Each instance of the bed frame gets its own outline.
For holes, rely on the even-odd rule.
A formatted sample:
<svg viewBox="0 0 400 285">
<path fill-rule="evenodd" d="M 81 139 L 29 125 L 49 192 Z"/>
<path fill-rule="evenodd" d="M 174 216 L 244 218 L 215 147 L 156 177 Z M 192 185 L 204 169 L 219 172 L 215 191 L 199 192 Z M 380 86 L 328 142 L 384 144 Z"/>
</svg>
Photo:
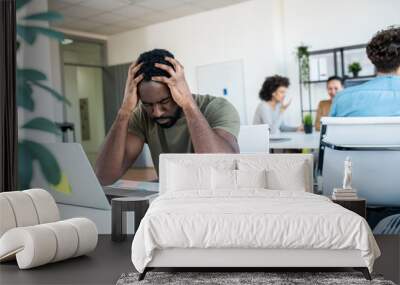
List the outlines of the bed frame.
<svg viewBox="0 0 400 285">
<path fill-rule="evenodd" d="M 361 271 L 367 280 L 372 279 L 359 250 L 298 249 L 235 249 L 237 248 L 215 249 L 171 248 L 172 249 L 155 250 L 153 259 L 139 276 L 139 280 L 143 280 L 147 272 L 155 269 L 174 268 L 196 269 L 200 268 L 212 271 L 223 268 L 238 271 L 254 271 L 254 269 L 261 271 L 274 268 L 284 268 L 290 271 L 290 269 L 301 268 L 319 269 L 324 268 L 353 268 L 354 270 Z"/>
<path fill-rule="evenodd" d="M 227 268 L 234 271 L 262 271 L 280 268 L 291 269 L 301 268 L 320 269 L 324 268 L 334 270 L 338 268 L 353 268 L 362 272 L 366 279 L 371 280 L 370 274 L 365 262 L 362 258 L 360 250 L 341 249 L 343 250 L 319 249 L 265 249 L 243 248 L 221 248 L 217 249 L 213 248 L 200 249 L 190 248 L 171 248 L 155 250 L 152 260 L 145 269 L 139 276 L 139 280 L 143 280 L 147 272 L 154 269 L 161 269 L 182 268 L 189 269 L 200 268 L 212 271 L 223 268 Z M 212 163 L 220 159 L 253 158 L 257 159 L 261 156 L 282 157 L 287 157 L 304 160 L 309 169 L 305 187 L 306 191 L 313 193 L 313 175 L 312 171 L 313 167 L 312 155 L 298 154 L 206 154 L 191 156 L 190 159 L 194 159 L 198 162 Z M 178 160 L 189 158 L 190 154 L 161 154 L 160 159 L 160 194 L 165 193 L 168 179 L 167 165 L 168 161 L 180 161 Z"/>
</svg>

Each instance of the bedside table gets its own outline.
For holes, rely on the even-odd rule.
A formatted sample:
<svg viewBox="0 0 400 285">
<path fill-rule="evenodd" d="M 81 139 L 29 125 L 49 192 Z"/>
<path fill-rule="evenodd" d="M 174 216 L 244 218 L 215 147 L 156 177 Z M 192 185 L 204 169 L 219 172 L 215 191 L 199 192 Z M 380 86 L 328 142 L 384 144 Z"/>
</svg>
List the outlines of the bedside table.
<svg viewBox="0 0 400 285">
<path fill-rule="evenodd" d="M 116 241 L 120 242 L 125 240 L 127 236 L 126 231 L 127 223 L 126 216 L 126 212 L 133 211 L 135 215 L 135 232 L 137 231 L 138 227 L 148 208 L 151 200 L 158 196 L 158 193 L 150 195 L 144 196 L 134 196 L 117 198 L 113 198 L 111 201 L 112 211 L 111 215 L 112 221 L 112 232 L 111 237 L 112 241 Z"/>
<path fill-rule="evenodd" d="M 330 199 L 335 203 L 340 205 L 345 208 L 358 214 L 365 219 L 366 217 L 366 199 L 358 198 L 359 199 L 349 200 L 331 199 L 333 198 Z"/>
</svg>

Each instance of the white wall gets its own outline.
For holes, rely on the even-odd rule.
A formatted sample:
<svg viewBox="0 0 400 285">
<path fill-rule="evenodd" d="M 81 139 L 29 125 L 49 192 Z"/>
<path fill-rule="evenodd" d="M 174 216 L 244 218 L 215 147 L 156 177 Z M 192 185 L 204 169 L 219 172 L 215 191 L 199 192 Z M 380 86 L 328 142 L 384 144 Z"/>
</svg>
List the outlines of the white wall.
<svg viewBox="0 0 400 285">
<path fill-rule="evenodd" d="M 300 103 L 298 93 L 299 88 L 298 77 L 298 69 L 297 60 L 295 54 L 296 48 L 302 43 L 310 46 L 310 50 L 315 50 L 367 43 L 376 32 L 391 25 L 400 24 L 400 0 L 336 0 L 332 1 L 326 0 L 283 0 L 283 31 L 285 47 L 284 53 L 287 64 L 285 67 L 285 73 L 291 80 L 291 88 L 294 99 L 290 107 L 288 120 L 293 123 L 300 122 Z"/>
<path fill-rule="evenodd" d="M 140 53 L 155 48 L 164 48 L 171 51 L 185 67 L 186 78 L 193 92 L 197 92 L 195 68 L 200 65 L 242 59 L 244 66 L 244 80 L 248 121 L 252 121 L 253 114 L 258 102 L 258 95 L 259 89 L 266 75 L 281 72 L 282 46 L 280 32 L 280 15 L 276 11 L 280 10 L 280 0 L 257 0 L 243 3 L 154 25 L 116 35 L 109 38 L 108 43 L 108 63 L 111 65 L 129 62 L 135 60 Z"/>
<path fill-rule="evenodd" d="M 108 59 L 110 65 L 133 61 L 141 52 L 156 48 L 164 48 L 173 52 L 185 67 L 187 79 L 193 92 L 197 92 L 195 66 L 243 58 L 245 78 L 244 79 L 248 121 L 251 122 L 258 100 L 258 92 L 265 77 L 274 74 L 288 75 L 292 84 L 288 95 L 294 99 L 287 113 L 288 123 L 297 124 L 301 122 L 300 111 L 297 62 L 295 53 L 296 47 L 302 43 L 309 45 L 313 49 L 320 49 L 357 44 L 366 43 L 376 31 L 387 26 L 400 23 L 400 0 L 395 0 L 276 0 L 254 0 L 146 27 L 112 36 L 108 40 Z"/>
</svg>

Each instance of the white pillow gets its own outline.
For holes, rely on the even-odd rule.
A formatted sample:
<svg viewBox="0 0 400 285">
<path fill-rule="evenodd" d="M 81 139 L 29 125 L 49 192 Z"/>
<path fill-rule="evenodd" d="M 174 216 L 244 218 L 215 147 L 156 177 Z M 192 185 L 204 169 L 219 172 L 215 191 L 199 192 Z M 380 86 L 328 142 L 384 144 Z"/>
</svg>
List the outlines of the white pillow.
<svg viewBox="0 0 400 285">
<path fill-rule="evenodd" d="M 212 168 L 211 175 L 212 186 L 210 187 L 214 190 L 222 189 L 227 190 L 236 190 L 236 170 L 224 169 L 220 169 Z"/>
<path fill-rule="evenodd" d="M 210 177 L 211 173 L 211 167 L 204 166 L 188 165 L 172 163 L 168 163 L 168 174 L 167 187 L 168 191 L 181 191 L 197 189 L 211 189 L 211 181 Z"/>
<path fill-rule="evenodd" d="M 306 160 L 289 156 L 285 157 L 272 156 L 268 159 L 238 159 L 238 169 L 250 171 L 265 169 L 266 173 L 267 189 L 278 190 L 303 191 L 308 191 L 307 188 L 310 183 L 310 171 L 309 166 Z"/>
<path fill-rule="evenodd" d="M 267 181 L 266 170 L 237 170 L 217 169 L 213 168 L 211 172 L 212 182 L 212 190 L 238 190 L 242 188 L 267 188 Z"/>
<path fill-rule="evenodd" d="M 298 191 L 302 191 L 307 192 L 306 185 L 308 185 L 307 178 L 307 173 L 308 164 L 304 163 L 298 163 L 294 167 L 287 171 L 280 170 L 276 169 L 269 170 L 267 173 L 268 188 L 274 190 L 283 190 Z"/>
<path fill-rule="evenodd" d="M 182 191 L 191 190 L 212 191 L 212 169 L 225 169 L 227 172 L 236 168 L 236 160 L 230 159 L 216 159 L 218 160 L 202 159 L 200 155 L 197 159 L 192 159 L 188 158 L 184 159 L 177 159 L 172 161 L 168 161 L 165 167 L 167 174 L 165 187 L 166 191 Z"/>
<path fill-rule="evenodd" d="M 264 168 L 263 170 L 235 170 L 236 174 L 237 188 L 267 188 L 268 184 L 267 183 L 267 172 Z"/>
</svg>

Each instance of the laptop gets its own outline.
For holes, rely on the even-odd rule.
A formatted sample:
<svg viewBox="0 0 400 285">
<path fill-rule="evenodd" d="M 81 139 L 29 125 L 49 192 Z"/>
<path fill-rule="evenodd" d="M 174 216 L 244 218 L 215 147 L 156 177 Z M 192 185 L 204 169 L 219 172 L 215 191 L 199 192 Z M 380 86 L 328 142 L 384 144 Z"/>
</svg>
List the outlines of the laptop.
<svg viewBox="0 0 400 285">
<path fill-rule="evenodd" d="M 82 147 L 79 143 L 44 143 L 43 145 L 53 154 L 57 161 L 61 170 L 62 179 L 58 185 L 53 185 L 49 184 L 40 171 L 36 171 L 31 185 L 45 189 L 52 195 L 57 203 L 87 207 L 99 209 L 110 210 L 111 207 L 106 195 L 122 197 L 127 196 L 143 197 L 158 194 L 158 183 L 125 181 L 126 180 L 118 181 L 112 185 L 103 188 L 100 184 L 86 155 Z"/>
</svg>

